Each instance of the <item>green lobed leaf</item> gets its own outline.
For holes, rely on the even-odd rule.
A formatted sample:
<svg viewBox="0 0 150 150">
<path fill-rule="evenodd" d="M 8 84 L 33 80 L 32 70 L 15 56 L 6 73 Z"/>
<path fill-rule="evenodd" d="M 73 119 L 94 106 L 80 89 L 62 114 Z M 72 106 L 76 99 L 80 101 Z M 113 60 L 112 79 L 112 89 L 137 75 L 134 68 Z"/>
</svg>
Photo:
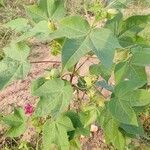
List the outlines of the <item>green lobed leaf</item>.
<svg viewBox="0 0 150 150">
<path fill-rule="evenodd" d="M 30 69 L 30 64 L 27 59 L 30 50 L 28 46 L 24 43 L 16 43 L 18 44 L 13 44 L 9 46 L 11 47 L 7 47 L 4 49 L 6 56 L 0 63 L 0 68 L 1 66 L 0 73 L 0 80 L 1 78 L 0 85 L 0 90 L 1 90 L 10 84 L 15 80 L 22 79 L 26 77 Z M 13 51 L 13 52 L 11 51 L 12 49 Z"/>
<path fill-rule="evenodd" d="M 102 77 L 106 80 L 110 80 L 109 79 L 111 75 L 112 69 L 108 69 L 106 68 L 101 64 L 94 64 L 90 66 L 89 69 L 90 74 L 98 76 L 100 75 Z"/>
<path fill-rule="evenodd" d="M 143 125 L 138 126 L 138 127 L 133 125 L 121 124 L 120 126 L 125 132 L 129 134 L 135 135 L 138 136 L 136 135 L 143 136 L 144 136 L 144 130 L 142 126 Z"/>
<path fill-rule="evenodd" d="M 116 63 L 115 69 L 114 71 L 116 84 L 117 84 L 122 81 L 126 79 L 127 80 L 135 81 L 139 82 L 138 81 L 142 82 L 143 80 L 143 86 L 147 81 L 147 76 L 146 72 L 145 67 L 141 66 L 136 66 L 128 62 L 121 62 L 117 64 Z"/>
<path fill-rule="evenodd" d="M 74 39 L 66 39 L 63 46 L 62 51 L 62 64 L 63 68 L 69 69 L 78 62 L 81 57 L 88 53 L 91 49 L 91 47 L 89 37 L 82 37 L 84 38 Z"/>
<path fill-rule="evenodd" d="M 58 115 L 64 111 L 65 109 L 69 104 L 72 99 L 73 90 L 69 82 L 57 78 L 57 79 L 48 80 L 44 84 L 42 80 L 42 84 L 41 86 L 34 83 L 32 87 L 32 91 L 33 95 L 38 96 L 40 97 L 40 101 L 38 102 L 37 107 L 35 114 L 38 116 L 43 116 L 48 115 L 50 114 L 54 116 Z M 39 82 L 38 80 L 37 82 Z"/>
<path fill-rule="evenodd" d="M 26 129 L 26 124 L 27 118 L 24 113 L 24 110 L 20 108 L 16 109 L 14 109 L 14 113 L 4 117 L 2 119 L 4 122 L 6 124 L 10 127 L 7 133 L 8 136 L 11 137 L 17 137 L 24 133 L 24 132 Z"/>
<path fill-rule="evenodd" d="M 66 12 L 64 6 L 64 0 L 39 0 L 39 5 L 40 9 L 44 11 L 47 16 L 50 20 L 58 20 L 65 16 Z"/>
<path fill-rule="evenodd" d="M 50 38 L 53 39 L 64 37 L 71 39 L 86 37 L 90 30 L 90 26 L 88 22 L 83 17 L 77 16 L 68 16 L 61 20 L 59 25 L 59 29 L 55 31 L 55 32 L 51 34 Z"/>
<path fill-rule="evenodd" d="M 121 48 L 117 39 L 110 30 L 104 28 L 102 29 L 95 29 L 91 32 L 90 37 L 94 47 L 94 49 L 92 49 L 97 56 L 105 67 L 109 69 L 110 68 L 112 67 L 114 57 L 115 53 L 115 51 L 117 48 Z"/>
<path fill-rule="evenodd" d="M 140 104 L 140 97 L 138 97 L 135 95 L 135 100 L 134 97 L 133 99 L 134 95 L 130 94 L 132 93 L 136 93 L 135 91 L 138 91 L 138 87 L 139 88 L 143 86 L 143 81 L 138 81 L 126 80 L 128 81 L 123 81 L 121 82 L 117 85 L 116 86 L 114 90 L 114 96 L 108 103 L 108 107 L 111 113 L 116 119 L 122 123 L 127 124 L 133 125 L 137 126 L 138 125 L 137 120 L 136 113 L 135 113 L 133 108 L 131 108 L 135 105 L 133 104 L 134 102 L 136 107 L 136 102 L 138 105 L 138 99 L 139 101 L 139 106 Z M 147 97 L 145 97 L 145 101 L 142 102 L 148 104 L 147 99 Z M 137 93 L 137 95 L 140 96 L 140 94 Z M 134 101 L 132 104 L 132 100 Z M 142 101 L 142 98 L 141 99 Z M 144 101 L 144 98 L 143 99 Z M 141 105 L 142 107 L 142 104 Z"/>
<path fill-rule="evenodd" d="M 139 33 L 145 28 L 150 21 L 150 16 L 148 15 L 137 15 L 126 18 L 128 19 L 123 20 L 123 15 L 120 13 L 119 13 L 112 19 L 107 21 L 106 26 L 106 28 L 108 28 L 120 39 L 118 39 L 121 46 L 126 47 L 131 46 L 136 44 L 144 46 L 142 45 L 144 44 L 145 46 L 145 43 L 142 38 L 142 40 L 138 40 L 137 38 Z"/>
<path fill-rule="evenodd" d="M 135 113 L 133 109 L 128 102 L 123 100 L 119 98 L 115 98 L 111 99 L 108 103 L 108 106 L 109 110 L 111 113 L 119 122 L 132 125 L 138 126 L 137 118 Z"/>
<path fill-rule="evenodd" d="M 65 116 L 62 116 L 55 121 L 49 121 L 48 119 L 44 126 L 43 133 L 43 150 L 47 150 L 51 149 L 52 144 L 56 144 L 60 150 L 69 150 L 69 144 L 67 132 L 68 131 L 74 130 L 74 129 L 71 122 L 69 118 Z"/>
</svg>

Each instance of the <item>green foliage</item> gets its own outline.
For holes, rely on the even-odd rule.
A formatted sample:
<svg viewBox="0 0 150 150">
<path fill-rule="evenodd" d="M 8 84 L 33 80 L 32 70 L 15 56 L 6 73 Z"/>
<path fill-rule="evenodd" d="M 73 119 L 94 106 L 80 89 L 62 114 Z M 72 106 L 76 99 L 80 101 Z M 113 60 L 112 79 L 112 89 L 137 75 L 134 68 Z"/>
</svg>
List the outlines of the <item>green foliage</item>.
<svg viewBox="0 0 150 150">
<path fill-rule="evenodd" d="M 54 79 L 46 81 L 41 85 L 41 79 L 38 80 L 33 83 L 32 91 L 33 95 L 41 97 L 40 98 L 40 100 L 38 104 L 37 103 L 36 115 L 41 116 L 47 115 L 51 114 L 53 116 L 60 115 L 69 104 L 72 98 L 72 95 L 73 91 L 71 86 L 69 82 L 57 78 L 55 79 Z"/>
<path fill-rule="evenodd" d="M 9 126 L 9 130 L 7 132 L 7 136 L 13 137 L 17 137 L 24 133 L 26 129 L 27 125 L 27 118 L 24 113 L 24 111 L 20 108 L 16 109 L 14 109 L 14 113 L 9 115 L 2 118 L 2 121 Z"/>
<path fill-rule="evenodd" d="M 71 121 L 68 117 L 64 116 L 62 116 L 55 121 L 49 121 L 48 119 L 44 126 L 43 133 L 43 145 L 44 145 L 43 149 L 45 150 L 49 150 L 51 148 L 52 144 L 56 144 L 57 145 L 59 149 L 64 150 L 69 150 L 69 145 L 67 132 L 70 131 L 74 130 L 73 126 L 72 125 Z"/>
<path fill-rule="evenodd" d="M 27 59 L 28 56 L 30 52 L 30 48 L 24 43 L 20 42 L 22 43 L 13 44 L 9 46 L 11 47 L 7 47 L 4 49 L 5 53 L 5 57 L 0 63 L 1 68 L 0 72 L 0 76 L 1 80 L 0 89 L 2 89 L 12 82 L 17 79 L 23 79 L 28 73 L 30 69 L 30 64 Z"/>
<path fill-rule="evenodd" d="M 10 29 L 17 31 L 15 32 L 20 32 L 25 30 L 26 29 L 28 24 L 28 20 L 24 18 L 19 18 L 17 19 L 9 21 L 11 22 L 6 23 L 6 27 L 12 28 Z"/>
<path fill-rule="evenodd" d="M 132 16 L 124 19 L 124 14 L 121 13 L 121 8 L 126 8 L 127 0 L 120 0 L 110 1 L 105 5 L 98 2 L 93 5 L 90 11 L 94 16 L 94 20 L 92 24 L 82 16 L 66 16 L 65 4 L 63 0 L 39 0 L 37 4 L 26 6 L 26 11 L 30 19 L 20 18 L 8 22 L 5 26 L 20 33 L 17 39 L 13 39 L 9 45 L 3 49 L 4 53 L 3 58 L 0 62 L 0 91 L 16 80 L 26 78 L 30 69 L 30 64 L 28 58 L 30 54 L 30 49 L 26 43 L 32 37 L 38 38 L 41 42 L 45 41 L 52 46 L 52 54 L 57 55 L 61 55 L 61 68 L 52 68 L 48 70 L 48 77 L 41 77 L 35 80 L 32 84 L 31 90 L 32 95 L 39 98 L 33 117 L 37 118 L 37 124 L 40 124 L 40 130 L 43 141 L 43 149 L 47 150 L 56 148 L 62 150 L 77 149 L 81 149 L 79 142 L 80 135 L 90 136 L 90 125 L 96 122 L 103 128 L 106 142 L 113 145 L 115 149 L 122 150 L 126 149 L 126 137 L 138 138 L 145 135 L 141 124 L 138 117 L 138 110 L 150 104 L 150 93 L 148 87 L 148 81 L 146 68 L 150 63 L 150 52 L 149 43 L 140 34 L 149 22 L 150 15 Z M 17 137 L 21 135 L 26 130 L 27 119 L 22 109 L 15 109 L 14 113 L 1 119 L 11 128 L 8 131 L 8 136 Z M 80 65 L 80 59 L 86 56 L 88 61 L 91 57 L 94 58 L 97 56 L 98 63 L 90 66 L 89 71 L 90 75 L 82 76 L 80 74 L 81 68 L 84 63 Z M 96 25 L 105 18 L 106 22 L 101 29 Z M 77 101 L 79 104 L 78 108 L 72 108 L 73 101 Z M 103 96 L 103 90 L 109 91 L 109 97 Z M 85 95 L 87 103 L 81 103 Z M 114 81 L 112 85 L 111 80 Z"/>
</svg>

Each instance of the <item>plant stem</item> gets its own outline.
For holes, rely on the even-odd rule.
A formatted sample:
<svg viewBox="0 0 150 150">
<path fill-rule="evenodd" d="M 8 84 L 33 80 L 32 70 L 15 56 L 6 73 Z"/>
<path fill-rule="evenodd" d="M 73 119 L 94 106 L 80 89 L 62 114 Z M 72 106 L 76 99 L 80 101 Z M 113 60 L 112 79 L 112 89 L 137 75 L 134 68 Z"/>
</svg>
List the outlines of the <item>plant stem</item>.
<svg viewBox="0 0 150 150">
<path fill-rule="evenodd" d="M 84 65 L 87 60 L 89 60 L 90 57 L 87 57 L 85 61 L 77 68 L 75 72 L 76 72 Z"/>
<path fill-rule="evenodd" d="M 76 70 L 77 62 L 74 66 L 73 72 L 72 73 L 70 77 L 70 83 L 72 83 L 74 76 L 76 72 Z"/>
</svg>

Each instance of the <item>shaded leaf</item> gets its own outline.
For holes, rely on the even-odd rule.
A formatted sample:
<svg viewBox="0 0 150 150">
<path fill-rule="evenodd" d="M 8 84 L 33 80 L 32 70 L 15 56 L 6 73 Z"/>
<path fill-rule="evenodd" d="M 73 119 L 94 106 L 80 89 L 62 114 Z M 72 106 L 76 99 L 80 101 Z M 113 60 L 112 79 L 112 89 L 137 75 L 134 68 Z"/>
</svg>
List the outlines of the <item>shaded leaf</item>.
<svg viewBox="0 0 150 150">
<path fill-rule="evenodd" d="M 133 109 L 128 102 L 118 98 L 114 98 L 110 100 L 108 104 L 108 107 L 112 115 L 120 122 L 127 124 L 136 125 L 136 126 L 138 125 L 137 120 L 136 114 L 135 113 Z"/>
<path fill-rule="evenodd" d="M 106 29 L 102 28 L 104 29 L 96 29 L 91 32 L 90 37 L 94 47 L 93 52 L 94 50 L 94 52 L 100 60 L 105 67 L 109 69 L 110 68 L 112 67 L 114 57 L 115 53 L 115 51 L 117 48 L 121 48 L 117 39 L 110 30 Z"/>
<path fill-rule="evenodd" d="M 90 74 L 103 77 L 106 81 L 107 80 L 109 79 L 111 75 L 112 69 L 105 68 L 102 64 L 93 64 L 95 65 L 91 65 L 89 68 Z"/>
<path fill-rule="evenodd" d="M 91 49 L 91 47 L 90 42 L 88 37 L 82 37 L 84 38 L 79 39 L 81 38 L 77 39 L 66 39 L 66 40 L 63 46 L 62 51 L 62 62 L 63 68 L 69 69 L 78 62 L 81 57 L 88 53 Z"/>
</svg>

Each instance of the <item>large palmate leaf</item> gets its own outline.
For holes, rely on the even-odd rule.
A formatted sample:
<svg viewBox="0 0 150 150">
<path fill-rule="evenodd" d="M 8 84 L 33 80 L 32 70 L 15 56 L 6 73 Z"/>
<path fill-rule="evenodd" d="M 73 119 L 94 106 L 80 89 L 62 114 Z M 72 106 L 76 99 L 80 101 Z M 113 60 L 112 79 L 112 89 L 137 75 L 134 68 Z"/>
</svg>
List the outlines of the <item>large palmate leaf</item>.
<svg viewBox="0 0 150 150">
<path fill-rule="evenodd" d="M 112 66 L 115 50 L 117 48 L 122 48 L 119 44 L 117 39 L 110 30 L 106 29 L 91 29 L 89 24 L 86 20 L 79 16 L 71 16 L 64 18 L 60 23 L 60 28 L 50 35 L 50 40 L 58 38 L 65 37 L 73 40 L 66 40 L 65 44 L 64 45 L 62 55 L 63 61 L 65 57 L 66 58 L 64 64 L 63 62 L 63 66 L 68 65 L 71 67 L 78 61 L 79 61 L 79 58 L 86 54 L 89 50 L 93 50 L 93 51 L 98 57 L 104 66 L 109 68 Z M 71 45 L 73 45 L 72 49 Z"/>
<path fill-rule="evenodd" d="M 49 120 L 45 123 L 43 131 L 43 148 L 44 150 L 48 150 L 52 148 L 52 144 L 56 144 L 60 150 L 69 150 L 69 143 L 68 138 L 67 131 L 71 131 L 75 129 L 73 127 L 71 121 L 68 117 L 64 116 L 62 116 L 55 121 L 49 121 Z"/>
<path fill-rule="evenodd" d="M 125 96 L 129 94 L 127 93 L 132 93 L 136 90 L 142 86 L 143 86 L 143 81 L 139 82 L 140 81 L 133 81 L 127 80 L 129 81 L 124 81 L 119 83 L 115 88 L 114 91 L 114 95 L 115 95 L 108 103 L 108 107 L 111 113 L 116 119 L 122 123 L 127 124 L 138 126 L 137 118 L 133 108 L 132 107 L 131 103 L 129 102 L 132 97 L 127 96 Z"/>
<path fill-rule="evenodd" d="M 14 113 L 2 118 L 3 122 L 9 126 L 10 127 L 7 133 L 8 136 L 13 137 L 17 137 L 24 133 L 24 132 L 26 129 L 26 124 L 27 118 L 24 113 L 24 112 L 25 111 L 20 108 L 16 109 L 14 109 Z"/>
<path fill-rule="evenodd" d="M 64 4 L 64 0 L 39 0 L 39 6 L 41 10 L 43 10 L 49 19 L 50 20 L 56 20 L 60 19 L 65 16 L 66 10 L 65 12 Z"/>
<path fill-rule="evenodd" d="M 108 69 L 101 64 L 93 64 L 95 65 L 91 65 L 89 68 L 89 70 L 90 74 L 94 75 L 99 76 L 99 75 L 107 81 L 110 77 L 111 76 L 112 68 L 110 69 Z"/>
<path fill-rule="evenodd" d="M 112 98 L 108 104 L 108 107 L 112 115 L 119 121 L 126 124 L 136 125 L 136 126 L 138 125 L 137 120 L 137 119 L 136 115 L 134 111 L 128 102 L 118 98 L 113 98 L 113 100 Z"/>
<path fill-rule="evenodd" d="M 52 39 L 64 37 L 66 37 L 70 39 L 75 38 L 86 37 L 90 30 L 90 26 L 88 22 L 83 17 L 77 16 L 68 16 L 70 17 L 66 17 L 60 21 L 59 28 L 56 32 L 52 33 L 53 34 L 49 37 Z"/>
<path fill-rule="evenodd" d="M 63 46 L 62 51 L 62 62 L 63 68 L 67 68 L 68 69 L 70 68 L 78 62 L 80 58 L 89 52 L 92 48 L 91 46 L 93 45 L 90 43 L 89 37 L 82 37 L 84 38 L 74 39 L 66 39 L 66 40 Z"/>
<path fill-rule="evenodd" d="M 27 58 L 29 54 L 30 49 L 29 48 L 25 43 L 19 43 L 17 44 L 12 44 L 11 46 L 4 49 L 6 56 L 0 63 L 0 68 L 1 66 L 0 73 L 0 90 L 2 89 L 11 83 L 15 80 L 19 79 L 23 79 L 28 73 L 30 69 L 30 65 L 28 61 L 27 62 Z M 11 51 L 12 49 L 13 51 L 13 52 Z"/>
<path fill-rule="evenodd" d="M 36 80 L 34 84 L 33 82 L 32 93 L 35 95 L 40 97 L 40 100 L 37 106 L 36 113 L 36 115 L 41 116 L 48 115 L 50 114 L 54 116 L 59 114 L 64 111 L 64 110 L 69 104 L 72 98 L 73 91 L 71 86 L 69 83 L 69 82 L 59 79 L 47 80 L 49 81 L 44 82 L 44 81 L 40 79 L 40 81 L 37 81 Z M 37 82 L 38 82 L 39 85 L 37 85 Z"/>
<path fill-rule="evenodd" d="M 123 16 L 120 12 L 117 16 L 112 19 L 107 21 L 106 26 L 107 28 L 111 29 L 114 33 L 114 34 L 118 36 L 119 40 L 119 43 L 124 47 L 130 46 L 136 44 L 143 45 L 147 44 L 143 42 L 144 40 L 145 39 L 139 40 L 138 41 L 138 36 L 139 32 L 141 32 L 146 26 L 150 21 L 150 16 L 148 15 L 142 15 L 132 16 L 128 18 L 125 20 L 123 20 Z"/>
<path fill-rule="evenodd" d="M 108 69 L 112 67 L 115 51 L 117 48 L 121 48 L 117 39 L 110 30 L 106 29 L 102 28 L 104 29 L 95 29 L 91 32 L 90 37 L 93 44 L 94 48 L 93 50 L 104 66 L 108 68 Z"/>
</svg>

